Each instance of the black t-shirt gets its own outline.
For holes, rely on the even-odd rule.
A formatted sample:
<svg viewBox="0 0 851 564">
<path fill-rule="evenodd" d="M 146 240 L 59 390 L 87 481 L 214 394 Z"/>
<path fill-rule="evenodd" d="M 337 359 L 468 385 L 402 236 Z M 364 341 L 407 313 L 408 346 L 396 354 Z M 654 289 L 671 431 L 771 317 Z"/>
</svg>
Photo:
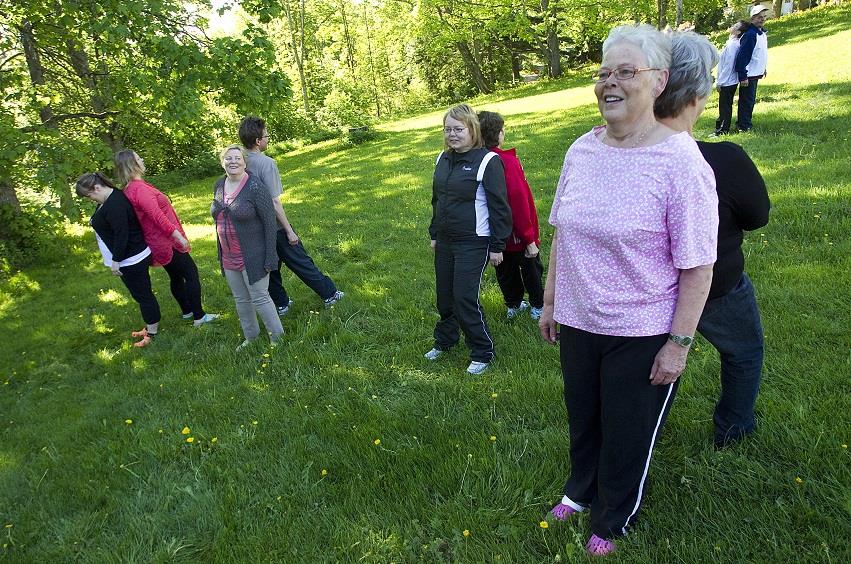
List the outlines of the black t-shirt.
<svg viewBox="0 0 851 564">
<path fill-rule="evenodd" d="M 768 222 L 770 203 L 765 183 L 755 165 L 746 153 L 739 145 L 729 142 L 710 143 L 698 141 L 698 146 L 704 158 L 711 167 L 715 175 L 719 204 L 719 229 L 717 259 L 714 266 L 712 283 L 709 295 L 709 300 L 726 294 L 734 288 L 741 278 L 744 268 L 744 258 L 741 248 L 744 230 L 750 231 L 765 226 Z"/>
<path fill-rule="evenodd" d="M 133 209 L 132 205 L 121 190 L 114 189 L 104 203 L 98 206 L 91 218 L 90 223 L 112 254 L 114 262 L 120 262 L 143 251 L 147 245 L 140 225 Z"/>
</svg>

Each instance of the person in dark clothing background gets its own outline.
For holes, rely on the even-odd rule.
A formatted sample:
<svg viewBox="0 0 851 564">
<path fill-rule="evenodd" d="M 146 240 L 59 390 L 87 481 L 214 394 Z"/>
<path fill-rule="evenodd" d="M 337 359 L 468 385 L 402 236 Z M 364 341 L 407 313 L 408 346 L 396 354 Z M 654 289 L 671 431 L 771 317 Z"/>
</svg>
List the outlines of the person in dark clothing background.
<svg viewBox="0 0 851 564">
<path fill-rule="evenodd" d="M 740 146 L 729 142 L 715 143 L 698 142 L 699 149 L 715 175 L 719 204 L 719 229 L 717 257 L 708 299 L 696 329 L 719 351 L 721 362 L 721 395 L 714 412 L 714 445 L 720 449 L 755 431 L 754 406 L 760 386 L 764 352 L 764 335 L 753 285 L 744 270 L 744 256 L 741 248 L 744 230 L 753 230 L 767 225 L 770 205 L 765 184 L 756 166 Z M 710 83 L 697 80 L 699 76 L 710 77 L 711 70 L 696 53 L 711 48 L 707 40 L 694 34 L 678 34 L 673 37 L 673 59 L 666 89 L 656 102 L 655 113 L 660 122 L 677 131 L 691 131 L 712 88 L 701 88 Z"/>
<path fill-rule="evenodd" d="M 752 129 L 752 114 L 756 100 L 757 82 L 766 75 L 768 54 L 767 35 L 762 28 L 767 17 L 768 9 L 759 5 L 750 8 L 750 25 L 740 39 L 740 46 L 735 61 L 735 68 L 739 81 L 739 97 L 737 113 L 737 129 L 744 132 Z"/>
<path fill-rule="evenodd" d="M 429 360 L 435 360 L 459 341 L 459 325 L 470 350 L 471 361 L 467 373 L 480 374 L 487 369 L 495 354 L 494 346 L 479 299 L 483 272 L 489 262 L 495 266 L 502 262 L 506 239 L 511 233 L 511 215 L 507 200 L 503 164 L 495 153 L 483 148 L 478 118 L 474 110 L 464 103 L 452 108 L 445 114 L 443 122 L 445 149 L 437 158 L 432 188 L 432 217 L 429 229 L 431 247 L 435 254 L 437 308 L 441 317 L 434 330 L 434 347 L 424 356 Z"/>
<path fill-rule="evenodd" d="M 139 331 L 131 333 L 133 337 L 142 338 L 133 345 L 140 348 L 148 345 L 157 333 L 161 316 L 159 304 L 152 290 L 149 268 L 151 261 L 151 251 L 145 241 L 143 232 L 130 201 L 112 182 L 99 172 L 83 174 L 77 181 L 75 189 L 78 196 L 94 200 L 98 205 L 90 220 L 102 255 L 104 264 L 109 267 L 114 275 L 119 276 L 133 298 L 139 305 L 142 317 L 146 325 Z"/>
<path fill-rule="evenodd" d="M 495 267 L 497 278 L 507 309 L 507 317 L 512 320 L 531 306 L 530 317 L 536 321 L 540 318 L 544 295 L 542 278 L 543 270 L 539 252 L 540 238 L 537 211 L 532 193 L 515 149 L 501 149 L 504 139 L 504 119 L 499 113 L 483 111 L 478 114 L 484 146 L 498 155 L 503 163 L 505 173 L 507 196 L 511 212 L 513 225 L 511 233 L 507 240 L 502 263 Z M 529 302 L 523 301 L 524 293 L 528 293 Z"/>
</svg>

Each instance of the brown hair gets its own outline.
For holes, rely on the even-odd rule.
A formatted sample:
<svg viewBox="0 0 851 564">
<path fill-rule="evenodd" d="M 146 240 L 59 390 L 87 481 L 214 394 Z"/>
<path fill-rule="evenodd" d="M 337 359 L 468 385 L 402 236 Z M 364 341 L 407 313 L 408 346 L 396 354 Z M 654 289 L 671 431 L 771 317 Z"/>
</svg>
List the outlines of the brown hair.
<svg viewBox="0 0 851 564">
<path fill-rule="evenodd" d="M 95 172 L 91 173 L 86 173 L 79 177 L 76 182 L 75 189 L 77 195 L 81 197 L 88 197 L 98 184 L 99 185 L 113 189 L 117 189 L 113 182 L 100 172 Z"/>
<path fill-rule="evenodd" d="M 484 146 L 488 148 L 497 147 L 499 144 L 499 133 L 504 129 L 504 119 L 499 113 L 487 111 L 480 111 L 478 116 L 482 138 Z"/>
<path fill-rule="evenodd" d="M 116 154 L 114 161 L 115 163 L 115 171 L 119 181 L 125 185 L 130 182 L 133 178 L 142 176 L 143 170 L 137 160 L 135 151 L 129 150 L 123 150 Z"/>
</svg>

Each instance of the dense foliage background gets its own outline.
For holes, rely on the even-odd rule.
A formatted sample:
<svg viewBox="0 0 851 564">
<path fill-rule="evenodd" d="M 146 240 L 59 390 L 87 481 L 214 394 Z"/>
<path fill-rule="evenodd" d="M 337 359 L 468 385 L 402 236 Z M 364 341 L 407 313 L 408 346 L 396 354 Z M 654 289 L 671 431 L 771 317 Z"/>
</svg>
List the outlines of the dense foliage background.
<svg viewBox="0 0 851 564">
<path fill-rule="evenodd" d="M 265 116 L 279 148 L 322 140 L 383 120 L 408 115 L 540 78 L 557 78 L 598 58 L 601 42 L 613 23 L 645 21 L 663 27 L 688 22 L 704 34 L 722 28 L 748 10 L 744 0 L 630 0 L 612 3 L 584 0 L 265 0 L 201 0 L 189 4 L 178 0 L 0 0 L 0 220 L 0 272 L 7 273 L 31 260 L 44 235 L 56 233 L 60 223 L 81 218 L 70 191 L 74 178 L 90 168 L 110 172 L 113 153 L 128 146 L 143 155 L 151 175 L 178 171 L 181 178 L 196 178 L 216 172 L 215 148 L 234 141 L 237 119 L 248 112 Z M 210 23 L 225 13 L 236 24 L 225 32 Z M 354 143 L 369 138 L 361 133 L 349 137 Z M 797 7 L 807 8 L 813 2 L 802 0 Z M 779 15 L 780 0 L 772 3 Z"/>
</svg>

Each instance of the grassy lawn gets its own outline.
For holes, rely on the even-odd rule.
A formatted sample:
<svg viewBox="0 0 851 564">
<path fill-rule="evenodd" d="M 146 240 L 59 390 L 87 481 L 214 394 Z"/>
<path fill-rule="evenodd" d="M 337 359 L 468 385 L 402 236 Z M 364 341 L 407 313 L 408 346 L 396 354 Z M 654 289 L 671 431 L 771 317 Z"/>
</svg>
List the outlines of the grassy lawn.
<svg viewBox="0 0 851 564">
<path fill-rule="evenodd" d="M 101 265 L 89 228 L 69 232 L 65 253 L 0 284 L 0 560 L 14 562 L 206 561 L 283 562 L 342 561 L 583 561 L 588 518 L 540 527 L 568 472 L 566 420 L 557 351 L 543 344 L 528 316 L 508 323 L 492 269 L 487 271 L 483 300 L 500 354 L 491 371 L 480 377 L 467 376 L 463 345 L 433 365 L 424 360 L 435 320 L 433 268 L 427 233 L 431 171 L 442 142 L 439 113 L 386 126 L 383 139 L 348 150 L 331 141 L 280 157 L 287 212 L 319 266 L 330 273 L 347 297 L 331 310 L 293 276 L 284 277 L 295 304 L 285 320 L 286 345 L 234 353 L 241 338 L 232 298 L 218 271 L 209 207 L 212 177 L 170 190 L 193 244 L 209 311 L 224 313 L 221 322 L 196 330 L 181 320 L 162 270 L 153 273 L 164 316 L 159 339 L 148 349 L 134 350 L 128 332 L 141 326 L 138 310 L 121 284 Z M 645 509 L 634 534 L 621 541 L 614 562 L 850 562 L 851 529 L 851 329 L 851 7 L 847 4 L 771 24 L 779 44 L 771 48 L 768 79 L 760 83 L 754 132 L 736 137 L 757 163 L 769 186 L 773 207 L 770 224 L 746 238 L 747 268 L 758 292 L 768 344 L 757 432 L 751 440 L 719 453 L 711 449 L 712 411 L 719 389 L 718 355 L 704 340 L 697 343 L 653 463 Z M 576 137 L 600 121 L 589 83 L 568 78 L 562 90 L 513 99 L 483 98 L 476 105 L 506 114 L 508 144 L 517 146 L 538 202 L 547 256 L 551 230 L 546 221 L 565 150 Z M 711 132 L 718 106 L 713 99 L 696 129 L 699 136 Z"/>
</svg>

